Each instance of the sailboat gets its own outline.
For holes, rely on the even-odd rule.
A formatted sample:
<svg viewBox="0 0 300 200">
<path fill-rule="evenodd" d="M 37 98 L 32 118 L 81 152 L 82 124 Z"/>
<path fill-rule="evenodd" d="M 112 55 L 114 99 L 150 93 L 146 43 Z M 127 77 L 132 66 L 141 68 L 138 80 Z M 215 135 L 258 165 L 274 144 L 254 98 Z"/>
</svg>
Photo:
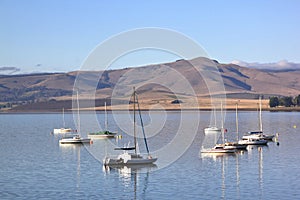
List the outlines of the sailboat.
<svg viewBox="0 0 300 200">
<path fill-rule="evenodd" d="M 77 144 L 90 143 L 91 139 L 89 138 L 82 138 L 79 134 L 75 134 L 75 135 L 72 136 L 74 137 L 65 137 L 59 140 L 59 143 L 62 144 Z M 78 91 L 77 92 L 77 109 L 78 125 L 78 130 L 80 134 L 80 121 L 79 108 Z"/>
<path fill-rule="evenodd" d="M 247 141 L 247 140 L 252 141 L 266 140 L 265 141 L 271 140 L 276 136 L 274 135 L 267 135 L 263 134 L 262 125 L 262 106 L 261 97 L 259 97 L 259 127 L 259 131 L 251 131 L 247 133 L 247 134 L 242 137 L 242 140 Z M 265 143 L 264 141 L 261 143 Z M 257 142 L 260 143 L 262 142 Z"/>
<path fill-rule="evenodd" d="M 61 128 L 57 128 L 53 129 L 53 133 L 56 134 L 63 134 L 76 132 L 77 131 L 70 128 L 64 128 L 66 127 L 65 122 L 64 112 L 64 108 L 63 107 L 62 113 L 63 123 L 63 127 Z"/>
<path fill-rule="evenodd" d="M 224 134 L 224 130 L 223 123 L 224 125 L 223 116 L 223 106 L 221 103 L 221 116 L 222 116 L 221 118 L 222 126 L 221 130 L 222 142 L 221 144 L 214 144 L 216 145 L 212 148 L 208 149 L 203 149 L 202 148 L 201 153 L 235 153 L 236 151 L 236 149 L 234 148 L 226 148 Z"/>
<path fill-rule="evenodd" d="M 221 132 L 221 128 L 218 128 L 216 124 L 216 110 L 215 106 L 213 111 L 214 117 L 214 125 L 210 125 L 210 126 L 204 129 L 204 133 L 206 134 L 215 133 L 219 133 Z"/>
<path fill-rule="evenodd" d="M 119 166 L 134 165 L 138 165 L 153 164 L 157 159 L 157 157 L 153 157 L 150 155 L 146 137 L 145 134 L 142 117 L 141 118 L 141 113 L 139 105 L 137 93 L 136 92 L 134 87 L 133 89 L 133 120 L 134 140 L 134 146 L 132 147 L 127 147 L 115 148 L 115 150 L 121 150 L 124 152 L 119 155 L 115 157 L 111 157 L 107 156 L 103 159 L 103 162 L 105 166 L 112 166 L 116 165 Z M 140 119 L 145 145 L 147 151 L 147 155 L 142 155 L 137 152 L 137 143 L 136 122 L 136 115 L 135 117 L 136 111 L 136 105 L 137 103 Z M 133 152 L 128 152 L 130 151 L 135 151 Z"/>
<path fill-rule="evenodd" d="M 110 138 L 114 138 L 116 134 L 117 133 L 110 132 L 108 129 L 107 115 L 106 102 L 105 103 L 105 130 L 93 133 L 89 133 L 88 136 L 90 138 L 97 139 Z"/>
<path fill-rule="evenodd" d="M 239 143 L 238 140 L 239 142 L 239 136 L 238 121 L 238 103 L 236 103 L 236 142 L 227 142 L 223 145 L 225 145 L 224 148 L 227 149 L 245 150 L 247 149 L 248 144 Z"/>
</svg>

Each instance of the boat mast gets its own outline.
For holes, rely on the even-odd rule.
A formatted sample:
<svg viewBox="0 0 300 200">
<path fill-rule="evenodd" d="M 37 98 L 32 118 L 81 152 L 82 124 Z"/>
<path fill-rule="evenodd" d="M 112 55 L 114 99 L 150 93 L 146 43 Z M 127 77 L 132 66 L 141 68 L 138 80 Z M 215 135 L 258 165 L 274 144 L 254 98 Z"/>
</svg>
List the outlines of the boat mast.
<svg viewBox="0 0 300 200">
<path fill-rule="evenodd" d="M 260 107 L 259 118 L 259 126 L 261 133 L 262 131 L 262 104 L 261 95 L 259 98 Z"/>
<path fill-rule="evenodd" d="M 63 109 L 63 128 L 65 128 L 65 122 L 64 111 L 64 107 Z"/>
<path fill-rule="evenodd" d="M 238 141 L 239 140 L 239 136 L 238 123 L 238 103 L 236 103 L 236 138 L 237 136 L 236 140 Z"/>
<path fill-rule="evenodd" d="M 223 144 L 225 144 L 224 131 L 224 126 L 223 111 L 223 104 L 221 101 L 221 128 L 222 138 Z"/>
<path fill-rule="evenodd" d="M 136 94 L 136 99 L 139 113 L 141 125 L 144 139 L 145 145 L 147 152 L 148 155 L 150 155 L 149 152 L 148 144 L 147 143 L 147 139 L 145 133 L 144 126 L 141 114 L 141 110 L 139 104 L 138 97 Z"/>
<path fill-rule="evenodd" d="M 106 102 L 104 103 L 105 107 L 105 131 L 109 130 L 106 128 L 108 127 L 107 124 L 107 113 L 106 108 L 107 110 L 106 106 Z"/>
<path fill-rule="evenodd" d="M 215 106 L 213 112 L 214 110 L 214 127 L 217 127 L 216 118 L 216 109 Z"/>
<path fill-rule="evenodd" d="M 136 122 L 135 111 L 136 107 L 135 109 L 136 98 L 136 94 L 135 87 L 133 87 L 134 92 L 133 93 L 133 122 L 134 120 L 133 124 L 134 128 L 133 126 L 134 130 L 134 140 L 135 154 L 137 154 L 137 146 L 136 131 Z"/>
<path fill-rule="evenodd" d="M 77 113 L 78 123 L 77 121 L 78 125 L 77 124 L 78 127 L 78 133 L 80 133 L 80 121 L 79 108 L 79 103 L 78 90 L 77 91 Z"/>
<path fill-rule="evenodd" d="M 260 130 L 260 124 L 259 120 L 260 116 L 258 115 L 260 115 L 259 110 L 259 103 L 257 103 L 257 111 L 258 125 L 258 130 Z"/>
</svg>

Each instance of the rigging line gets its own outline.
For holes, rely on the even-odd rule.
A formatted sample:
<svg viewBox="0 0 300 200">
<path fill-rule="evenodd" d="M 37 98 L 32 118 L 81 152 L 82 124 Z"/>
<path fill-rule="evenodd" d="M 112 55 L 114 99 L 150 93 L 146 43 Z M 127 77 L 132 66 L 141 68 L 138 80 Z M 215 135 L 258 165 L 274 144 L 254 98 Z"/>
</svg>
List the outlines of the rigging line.
<svg viewBox="0 0 300 200">
<path fill-rule="evenodd" d="M 134 120 L 133 124 L 134 132 L 134 142 L 135 150 L 135 154 L 137 154 L 137 145 L 136 130 L 136 118 L 135 114 L 136 110 L 135 102 L 136 104 L 135 100 L 136 101 L 135 97 L 136 99 L 136 94 L 135 87 L 133 87 L 134 92 L 133 93 L 133 119 L 134 117 L 133 121 Z"/>
<path fill-rule="evenodd" d="M 77 115 L 78 119 L 78 123 L 77 121 L 78 125 L 78 133 L 80 134 L 81 129 L 80 124 L 80 113 L 79 108 L 80 110 L 79 99 L 79 94 L 78 96 L 79 91 L 78 89 L 76 94 L 78 95 L 76 95 L 77 99 L 77 113 L 78 117 Z"/>
<path fill-rule="evenodd" d="M 140 108 L 137 94 L 135 92 L 138 108 L 139 113 L 142 129 L 143 135 L 146 148 L 146 149 L 149 156 L 149 150 L 146 137 L 145 133 L 144 126 L 141 114 L 141 112 Z"/>
</svg>

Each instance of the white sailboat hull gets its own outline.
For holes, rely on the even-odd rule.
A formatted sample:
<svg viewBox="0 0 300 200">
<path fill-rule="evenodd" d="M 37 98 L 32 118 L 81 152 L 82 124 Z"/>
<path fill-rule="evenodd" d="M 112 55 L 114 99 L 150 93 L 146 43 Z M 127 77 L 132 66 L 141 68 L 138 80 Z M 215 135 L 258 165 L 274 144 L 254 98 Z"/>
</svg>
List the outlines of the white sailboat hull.
<svg viewBox="0 0 300 200">
<path fill-rule="evenodd" d="M 155 161 L 156 163 L 157 158 L 147 159 L 133 159 L 129 161 L 126 162 L 126 163 L 122 160 L 118 159 L 114 159 L 110 158 L 105 161 L 104 165 L 110 166 L 115 165 L 138 165 L 153 164 Z"/>
<path fill-rule="evenodd" d="M 88 138 L 74 137 L 72 138 L 63 138 L 59 140 L 59 143 L 62 144 L 79 144 L 79 143 L 81 144 L 86 143 L 90 143 L 91 141 L 92 140 Z"/>
<path fill-rule="evenodd" d="M 209 149 L 205 149 L 201 150 L 201 153 L 235 153 L 236 151 L 236 149 L 232 149 L 228 148 L 226 149 L 224 144 L 218 144 L 213 147 L 214 148 Z"/>
<path fill-rule="evenodd" d="M 53 129 L 53 133 L 56 134 L 60 134 L 69 133 L 76 132 L 76 130 L 72 130 L 71 128 L 61 128 L 57 129 Z"/>
<path fill-rule="evenodd" d="M 259 132 L 255 133 L 257 132 L 249 132 L 248 134 L 243 136 L 242 139 L 249 139 L 247 138 L 257 139 L 272 140 L 274 140 L 272 139 L 276 136 L 274 135 L 266 135 Z"/>
<path fill-rule="evenodd" d="M 267 140 L 261 139 L 254 139 L 250 138 L 248 139 L 244 139 L 239 141 L 238 143 L 240 144 L 255 145 L 265 145 L 269 142 Z"/>
<path fill-rule="evenodd" d="M 204 133 L 207 134 L 220 133 L 221 132 L 221 128 L 213 127 L 209 127 L 204 129 Z"/>
<path fill-rule="evenodd" d="M 105 157 L 103 161 L 104 165 L 110 166 L 115 165 L 123 166 L 130 165 L 139 165 L 152 164 L 157 161 L 157 158 L 156 158 L 149 156 L 145 157 L 141 155 L 137 154 L 130 154 L 126 152 L 120 155 L 116 158 Z"/>
</svg>

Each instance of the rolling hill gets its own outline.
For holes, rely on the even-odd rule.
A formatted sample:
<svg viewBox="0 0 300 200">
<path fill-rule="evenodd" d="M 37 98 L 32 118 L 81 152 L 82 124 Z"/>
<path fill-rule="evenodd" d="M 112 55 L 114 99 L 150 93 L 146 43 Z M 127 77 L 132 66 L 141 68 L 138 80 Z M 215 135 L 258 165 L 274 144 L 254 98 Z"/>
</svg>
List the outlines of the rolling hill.
<svg viewBox="0 0 300 200">
<path fill-rule="evenodd" d="M 86 71 L 62 73 L 53 73 L 0 76 L 0 101 L 2 104 L 11 103 L 22 105 L 34 104 L 37 106 L 40 104 L 50 105 L 49 101 L 53 103 L 71 100 L 73 92 L 73 87 L 80 87 L 81 99 L 94 93 L 97 99 L 113 98 L 122 101 L 126 97 L 130 96 L 133 85 L 137 88 L 142 99 L 155 100 L 167 99 L 172 100 L 179 98 L 187 99 L 193 97 L 205 97 L 211 95 L 219 95 L 226 92 L 227 97 L 240 98 L 254 98 L 262 94 L 267 97 L 276 95 L 293 96 L 300 94 L 300 70 L 278 71 L 268 71 L 243 67 L 233 64 L 222 64 L 207 58 L 200 57 L 188 61 L 184 60 L 178 60 L 174 62 L 115 70 L 108 70 L 103 72 L 97 71 Z"/>
</svg>

